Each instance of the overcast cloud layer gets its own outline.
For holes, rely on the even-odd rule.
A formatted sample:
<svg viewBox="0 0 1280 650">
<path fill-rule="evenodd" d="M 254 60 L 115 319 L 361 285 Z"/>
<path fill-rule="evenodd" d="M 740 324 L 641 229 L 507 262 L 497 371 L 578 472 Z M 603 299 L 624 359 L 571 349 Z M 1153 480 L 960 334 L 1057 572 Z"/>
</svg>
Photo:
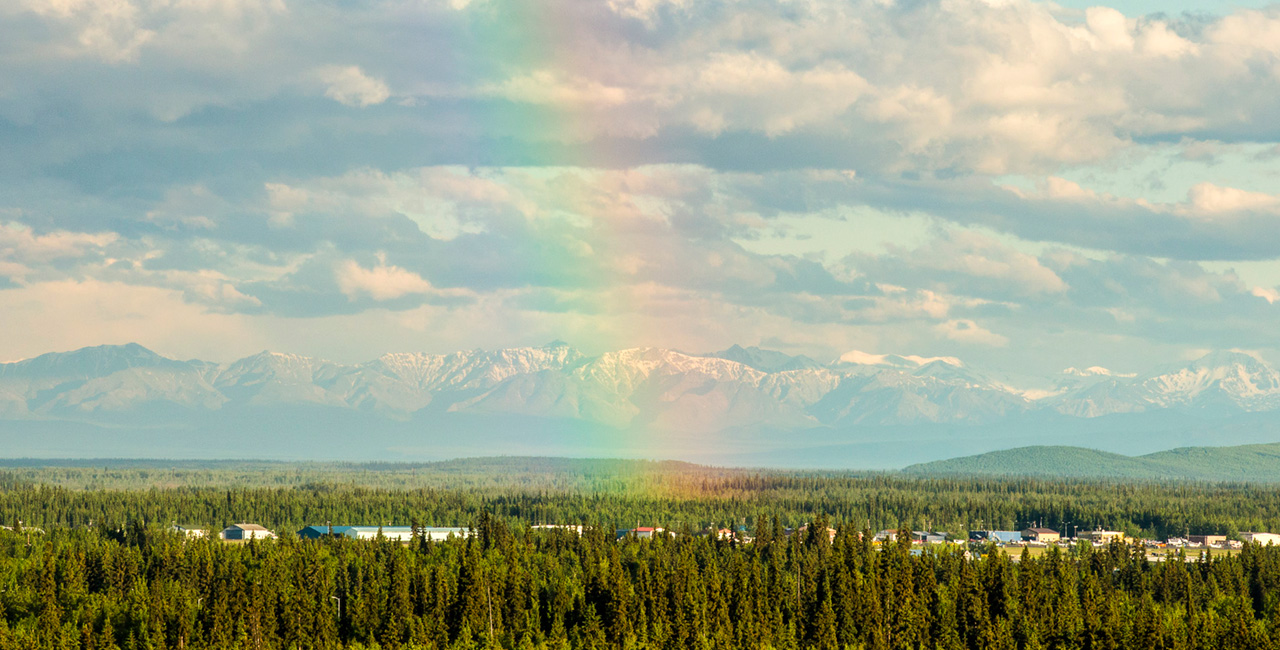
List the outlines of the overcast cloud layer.
<svg viewBox="0 0 1280 650">
<path fill-rule="evenodd" d="M 1067 366 L 1104 365 L 1127 371 L 1212 348 L 1256 349 L 1274 359 L 1280 292 L 1280 5 L 1223 14 L 1129 15 L 1108 7 L 1074 9 L 1023 0 L 380 0 L 306 3 L 281 0 L 15 0 L 0 11 L 0 360 L 101 343 L 140 342 L 168 355 L 226 360 L 268 347 L 351 361 L 390 351 L 533 345 L 559 338 L 590 351 L 648 345 L 698 352 L 751 343 L 829 359 L 851 350 L 960 357 L 972 365 L 1045 373 Z"/>
</svg>

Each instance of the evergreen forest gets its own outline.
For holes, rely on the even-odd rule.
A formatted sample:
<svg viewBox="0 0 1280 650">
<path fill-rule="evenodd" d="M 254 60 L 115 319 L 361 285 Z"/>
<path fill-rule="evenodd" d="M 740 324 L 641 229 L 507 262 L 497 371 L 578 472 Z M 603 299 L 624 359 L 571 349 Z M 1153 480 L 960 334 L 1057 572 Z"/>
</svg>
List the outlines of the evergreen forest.
<svg viewBox="0 0 1280 650">
<path fill-rule="evenodd" d="M 291 648 L 630 648 L 885 649 L 948 648 L 1280 648 L 1280 548 L 1249 544 L 1233 555 L 1174 555 L 1167 561 L 1150 561 L 1141 545 L 1075 546 L 1038 553 L 969 544 L 874 543 L 871 533 L 880 528 L 950 530 L 1068 524 L 1126 529 L 1147 535 L 1279 530 L 1280 489 L 1243 484 L 1147 483 L 932 478 L 729 470 L 673 464 L 575 461 L 568 464 L 506 460 L 495 466 L 303 468 L 288 466 L 166 469 L 149 466 L 12 468 L 0 477 L 0 632 L 0 648 L 136 649 Z M 466 526 L 472 534 L 440 541 L 298 539 L 294 530 L 328 521 L 336 524 Z M 236 543 L 171 532 L 173 522 L 218 527 L 243 520 L 277 530 L 280 538 Z M 615 532 L 638 524 L 666 527 L 671 533 L 644 540 Z M 583 530 L 530 528 L 537 523 L 584 524 Z M 705 534 L 727 526 L 730 535 Z"/>
</svg>

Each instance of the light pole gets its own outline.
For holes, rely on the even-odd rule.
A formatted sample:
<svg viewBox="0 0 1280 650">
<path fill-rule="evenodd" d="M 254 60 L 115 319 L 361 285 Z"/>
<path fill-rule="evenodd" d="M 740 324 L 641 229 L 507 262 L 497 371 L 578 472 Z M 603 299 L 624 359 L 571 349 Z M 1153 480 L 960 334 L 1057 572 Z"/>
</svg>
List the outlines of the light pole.
<svg viewBox="0 0 1280 650">
<path fill-rule="evenodd" d="M 338 618 L 341 619 L 342 615 L 342 602 L 340 597 L 334 596 L 330 596 L 330 599 L 337 601 L 337 606 Z"/>
</svg>

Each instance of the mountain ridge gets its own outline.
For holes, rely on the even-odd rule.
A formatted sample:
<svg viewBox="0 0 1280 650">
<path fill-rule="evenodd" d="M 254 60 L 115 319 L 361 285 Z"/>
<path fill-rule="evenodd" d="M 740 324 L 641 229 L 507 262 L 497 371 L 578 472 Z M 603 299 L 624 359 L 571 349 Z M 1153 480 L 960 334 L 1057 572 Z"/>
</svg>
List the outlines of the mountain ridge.
<svg viewBox="0 0 1280 650">
<path fill-rule="evenodd" d="M 0 365 L 0 420 L 8 431 L 58 431 L 56 423 L 78 423 L 117 431 L 90 441 L 131 443 L 129 436 L 175 447 L 156 432 L 169 431 L 187 447 L 213 450 L 232 427 L 259 432 L 245 444 L 266 444 L 283 425 L 313 436 L 300 450 L 351 450 L 335 438 L 360 430 L 388 458 L 407 448 L 426 453 L 443 442 L 465 454 L 479 439 L 535 452 L 543 442 L 575 453 L 602 450 L 601 439 L 636 453 L 678 451 L 692 460 L 734 459 L 749 463 L 773 464 L 801 449 L 807 464 L 838 462 L 883 467 L 1037 443 L 1062 442 L 1095 445 L 1126 453 L 1210 441 L 1231 444 L 1280 440 L 1280 374 L 1262 359 L 1229 351 L 1139 374 L 1125 375 L 1094 367 L 1043 379 L 1053 390 L 1033 390 L 998 381 L 952 357 L 850 353 L 830 363 L 749 346 L 698 355 L 654 347 L 609 351 L 591 357 L 557 340 L 546 346 L 443 353 L 396 352 L 353 365 L 269 350 L 227 363 L 169 359 L 136 344 L 83 348 Z M 30 441 L 14 433 L 8 440 L 19 449 L 48 449 L 54 439 Z M 198 429 L 207 440 L 190 439 Z"/>
<path fill-rule="evenodd" d="M 1067 446 L 1028 446 L 908 466 L 901 471 L 906 474 L 926 475 L 989 476 L 1052 478 L 1182 480 L 1253 482 L 1280 482 L 1280 443 L 1258 444 L 1218 447 L 1183 447 L 1136 456 L 1128 456 L 1087 448 Z"/>
</svg>

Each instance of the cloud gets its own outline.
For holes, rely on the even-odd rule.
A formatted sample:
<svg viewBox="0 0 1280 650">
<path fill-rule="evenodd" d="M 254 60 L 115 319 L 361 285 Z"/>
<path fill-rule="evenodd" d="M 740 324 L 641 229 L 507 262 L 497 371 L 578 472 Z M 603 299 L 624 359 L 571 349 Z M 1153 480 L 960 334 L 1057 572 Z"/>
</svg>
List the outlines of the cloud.
<svg viewBox="0 0 1280 650">
<path fill-rule="evenodd" d="M 458 347 L 509 342 L 525 335 L 711 348 L 781 337 L 798 351 L 893 350 L 938 356 L 960 345 L 982 346 L 984 358 L 1034 359 L 1102 346 L 1133 355 L 1243 341 L 1254 347 L 1277 324 L 1272 277 L 1206 271 L 1203 260 L 1274 260 L 1280 247 L 1280 203 L 1266 165 L 1279 137 L 1278 8 L 1205 17 L 1131 16 L 1101 6 L 1081 11 L 1028 0 L 697 2 L 682 0 L 289 3 L 272 0 L 19 0 L 0 7 L 0 223 L 0 293 L 60 304 L 89 280 L 122 296 L 152 296 L 161 312 L 260 329 L 244 341 L 305 323 L 366 323 L 387 334 L 444 330 Z M 1169 168 L 1141 161 L 1154 149 L 1169 152 Z M 1105 176 L 1160 178 L 1162 190 Z"/>
<path fill-rule="evenodd" d="M 1248 212 L 1262 212 L 1280 216 L 1280 195 L 1248 191 L 1235 188 L 1219 186 L 1209 182 L 1202 182 L 1193 186 L 1189 192 L 1187 204 L 1181 207 L 1181 213 L 1193 215 L 1215 215 Z"/>
<path fill-rule="evenodd" d="M 848 262 L 862 272 L 871 274 L 885 282 L 931 286 L 944 291 L 955 291 L 1003 299 L 1013 296 L 1030 296 L 1062 293 L 1068 288 L 1063 279 L 1034 256 L 1011 248 L 980 232 L 952 229 L 944 231 L 926 245 L 910 250 L 895 246 L 890 247 L 887 255 L 853 257 Z"/>
<path fill-rule="evenodd" d="M 983 328 L 973 321 L 966 319 L 952 319 L 939 324 L 934 327 L 934 331 L 943 337 L 958 342 L 986 346 L 1003 347 L 1010 343 L 1008 338 L 992 332 Z"/>
<path fill-rule="evenodd" d="M 50 51 L 65 57 L 88 56 L 113 64 L 132 62 L 137 60 L 141 48 L 155 37 L 157 33 L 140 25 L 144 17 L 144 10 L 130 0 L 18 0 L 18 6 L 43 18 L 53 27 L 57 45 Z"/>
<path fill-rule="evenodd" d="M 857 151 L 829 152 L 849 163 L 871 155 L 881 168 L 978 173 L 1050 173 L 1065 166 L 1106 160 L 1143 139 L 1275 139 L 1273 36 L 1280 27 L 1275 8 L 1191 22 L 1157 17 L 1130 18 L 1102 6 L 1078 13 L 1024 0 L 995 4 L 973 0 L 909 3 L 692 3 L 649 0 L 603 3 L 549 0 L 538 11 L 580 29 L 533 52 L 512 45 L 533 37 L 526 9 L 505 1 L 452 7 L 446 2 L 287 6 L 277 1 L 146 3 L 123 0 L 78 0 L 58 3 L 27 2 L 8 13 L 57 27 L 1 33 L 35 56 L 0 65 L 0 81 L 17 82 L 21 71 L 30 86 L 0 102 L 0 113 L 19 111 L 35 119 L 49 98 L 107 120 L 146 111 L 170 122 L 210 106 L 266 114 L 286 109 L 296 94 L 318 80 L 325 95 L 346 106 L 369 107 L 392 99 L 386 78 L 395 79 L 396 96 L 408 105 L 359 131 L 366 135 L 391 128 L 424 146 L 451 137 L 479 147 L 486 138 L 508 138 L 532 146 L 618 138 L 648 141 L 626 153 L 651 163 L 678 157 L 711 163 L 730 135 L 753 134 L 796 142 L 820 133 L 828 144 L 857 143 Z M 128 66 L 92 79 L 84 62 L 54 52 L 87 52 Z M 588 153 L 602 160 L 619 152 L 603 142 Z M 574 120 L 559 120 L 539 107 L 574 111 Z M 689 129 L 705 138 L 692 147 L 679 136 Z M 129 142 L 137 134 L 98 132 L 98 136 Z"/>
<path fill-rule="evenodd" d="M 241 349 L 248 335 L 244 318 L 234 315 L 211 313 L 199 305 L 186 301 L 180 292 L 163 288 L 93 280 L 60 280 L 28 284 L 20 288 L 0 291 L 0 309 L 5 315 L 5 330 L 31 332 L 28 336 L 12 337 L 5 343 L 3 354 L 8 358 L 24 358 L 52 351 L 74 349 L 85 346 L 143 341 L 163 353 L 218 359 L 225 358 L 225 346 Z"/>
<path fill-rule="evenodd" d="M 1262 287 L 1259 286 L 1254 288 L 1249 292 L 1253 295 L 1262 298 L 1267 301 L 1268 304 L 1273 304 L 1280 300 L 1280 292 L 1276 288 Z"/>
<path fill-rule="evenodd" d="M 383 262 L 370 269 L 363 268 L 354 261 L 349 260 L 335 269 L 335 276 L 340 290 L 353 300 L 361 295 L 365 295 L 377 301 L 384 301 L 401 297 L 411 294 L 425 294 L 432 291 L 432 286 L 419 275 L 396 266 L 388 266 Z"/>
<path fill-rule="evenodd" d="M 0 225 L 0 259 L 19 261 L 30 263 L 47 263 L 62 259 L 82 257 L 93 252 L 98 252 L 118 240 L 118 234 L 109 232 L 87 233 L 59 230 L 38 235 L 29 225 L 15 222 Z"/>
<path fill-rule="evenodd" d="M 326 85 L 325 96 L 345 105 L 355 107 L 365 107 L 382 103 L 390 97 L 390 92 L 385 82 L 367 75 L 357 66 L 339 66 L 331 65 L 318 68 L 314 73 Z"/>
<path fill-rule="evenodd" d="M 487 89 L 493 95 L 520 102 L 571 107 L 578 106 L 591 106 L 604 107 L 621 105 L 627 101 L 627 91 L 622 88 L 607 86 L 597 81 L 578 77 L 566 78 L 560 73 L 550 70 L 536 70 L 524 75 L 510 78 Z"/>
</svg>

